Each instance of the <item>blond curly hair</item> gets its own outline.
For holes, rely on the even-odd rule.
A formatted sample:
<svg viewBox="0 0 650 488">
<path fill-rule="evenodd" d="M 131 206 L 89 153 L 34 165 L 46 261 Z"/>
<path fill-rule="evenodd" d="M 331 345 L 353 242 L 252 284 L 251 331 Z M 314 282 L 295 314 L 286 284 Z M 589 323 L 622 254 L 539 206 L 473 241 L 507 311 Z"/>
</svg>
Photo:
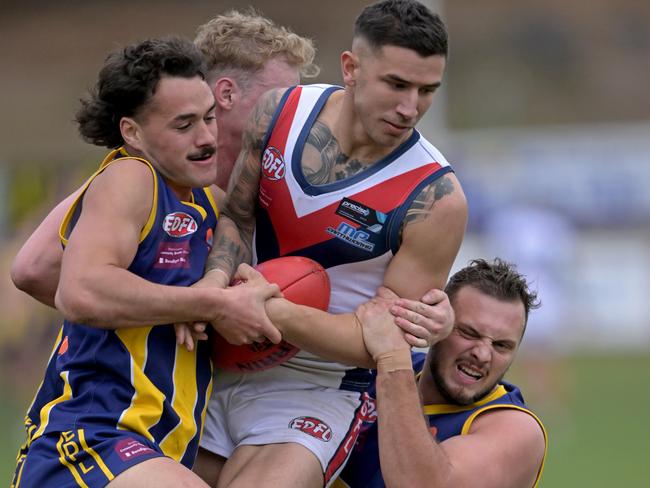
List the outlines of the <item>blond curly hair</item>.
<svg viewBox="0 0 650 488">
<path fill-rule="evenodd" d="M 316 51 L 312 40 L 302 37 L 264 17 L 252 8 L 242 12 L 234 10 L 218 16 L 198 28 L 194 43 L 205 55 L 210 78 L 214 79 L 226 75 L 234 75 L 242 81 L 248 80 L 250 76 L 261 70 L 269 59 L 277 57 L 284 58 L 289 64 L 298 67 L 301 77 L 314 77 L 320 72 L 319 67 L 313 63 Z"/>
</svg>

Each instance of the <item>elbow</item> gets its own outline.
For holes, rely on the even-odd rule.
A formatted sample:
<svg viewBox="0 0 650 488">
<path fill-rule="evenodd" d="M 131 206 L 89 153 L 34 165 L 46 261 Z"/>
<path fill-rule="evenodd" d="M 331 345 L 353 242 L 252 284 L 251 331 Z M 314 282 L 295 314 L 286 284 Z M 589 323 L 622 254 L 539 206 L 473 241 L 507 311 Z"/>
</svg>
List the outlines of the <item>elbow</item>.
<svg viewBox="0 0 650 488">
<path fill-rule="evenodd" d="M 38 290 L 39 280 L 39 276 L 33 271 L 35 267 L 31 265 L 19 256 L 18 255 L 11 265 L 10 276 L 13 283 L 16 288 L 28 294 L 33 295 L 36 290 Z"/>
<path fill-rule="evenodd" d="M 96 314 L 96 307 L 93 307 L 93 301 L 91 292 L 81 286 L 75 287 L 71 287 L 60 285 L 55 294 L 55 306 L 61 312 L 65 319 L 71 322 L 82 323 L 88 325 L 95 323 L 97 319 Z"/>
</svg>

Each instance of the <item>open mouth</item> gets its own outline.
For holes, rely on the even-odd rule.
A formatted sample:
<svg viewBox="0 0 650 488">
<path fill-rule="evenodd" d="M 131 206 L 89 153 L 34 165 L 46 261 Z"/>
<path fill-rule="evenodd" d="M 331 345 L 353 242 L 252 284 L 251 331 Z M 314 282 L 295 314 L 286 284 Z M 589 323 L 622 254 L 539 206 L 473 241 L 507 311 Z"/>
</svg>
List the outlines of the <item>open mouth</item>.
<svg viewBox="0 0 650 488">
<path fill-rule="evenodd" d="M 464 376 L 475 381 L 478 381 L 484 377 L 484 373 L 478 369 L 466 364 L 457 364 L 457 370 Z"/>
<path fill-rule="evenodd" d="M 212 158 L 216 151 L 216 148 L 212 147 L 208 147 L 198 153 L 189 155 L 188 159 L 192 161 L 201 162 L 206 161 Z"/>
</svg>

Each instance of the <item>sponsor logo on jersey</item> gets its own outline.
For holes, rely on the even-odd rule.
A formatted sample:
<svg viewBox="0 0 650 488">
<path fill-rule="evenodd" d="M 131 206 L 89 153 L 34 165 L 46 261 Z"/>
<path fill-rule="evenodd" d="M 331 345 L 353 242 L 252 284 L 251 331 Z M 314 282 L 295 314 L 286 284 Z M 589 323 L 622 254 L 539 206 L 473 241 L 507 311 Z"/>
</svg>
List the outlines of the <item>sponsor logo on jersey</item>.
<svg viewBox="0 0 650 488">
<path fill-rule="evenodd" d="M 156 257 L 154 268 L 161 269 L 184 268 L 190 268 L 190 241 L 177 241 L 175 242 L 164 242 L 160 243 Z"/>
<path fill-rule="evenodd" d="M 182 212 L 175 212 L 166 215 L 163 221 L 163 229 L 169 236 L 178 238 L 179 237 L 183 237 L 194 233 L 199 228 L 193 217 L 186 213 Z"/>
<path fill-rule="evenodd" d="M 365 227 L 371 232 L 376 233 L 380 232 L 388 216 L 359 202 L 347 198 L 343 198 L 340 203 L 336 211 L 337 214 Z"/>
<path fill-rule="evenodd" d="M 301 431 L 324 442 L 328 442 L 332 436 L 331 428 L 325 423 L 314 417 L 303 416 L 301 417 L 297 417 L 290 421 L 289 428 Z"/>
<path fill-rule="evenodd" d="M 368 241 L 370 234 L 360 229 L 354 227 L 345 222 L 341 222 L 336 229 L 329 227 L 325 230 L 330 234 L 343 241 L 349 244 L 369 252 L 373 251 L 375 244 Z"/>
<path fill-rule="evenodd" d="M 155 453 L 155 451 L 138 441 L 132 438 L 127 438 L 117 443 L 115 447 L 116 452 L 122 461 L 126 461 L 143 455 Z"/>
<path fill-rule="evenodd" d="M 274 181 L 281 180 L 284 176 L 286 171 L 285 162 L 282 153 L 277 148 L 268 146 L 265 150 L 262 157 L 262 174 L 268 179 Z"/>
</svg>

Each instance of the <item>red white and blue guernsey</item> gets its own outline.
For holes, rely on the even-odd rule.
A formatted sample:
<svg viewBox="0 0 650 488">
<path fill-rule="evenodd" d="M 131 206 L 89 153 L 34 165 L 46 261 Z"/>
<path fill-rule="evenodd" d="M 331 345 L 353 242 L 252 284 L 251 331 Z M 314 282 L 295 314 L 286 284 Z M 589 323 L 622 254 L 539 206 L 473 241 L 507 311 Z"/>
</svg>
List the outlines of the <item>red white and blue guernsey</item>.
<svg viewBox="0 0 650 488">
<path fill-rule="evenodd" d="M 318 262 L 327 270 L 331 284 L 330 313 L 347 313 L 371 298 L 382 283 L 387 265 L 398 250 L 400 229 L 407 210 L 423 188 L 450 171 L 451 167 L 439 151 L 415 130 L 409 138 L 386 157 L 351 177 L 328 184 L 312 185 L 306 179 L 301 168 L 303 149 L 313 124 L 332 93 L 342 88 L 336 86 L 317 84 L 292 87 L 284 95 L 271 123 L 264 145 L 254 246 L 254 257 L 258 263 L 285 255 L 305 256 Z M 324 386 L 359 391 L 365 389 L 368 377 L 359 370 L 323 360 L 302 350 L 283 367 L 316 372 Z M 334 375 L 322 375 L 329 370 Z"/>
<path fill-rule="evenodd" d="M 25 418 L 27 441 L 19 451 L 12 487 L 71 486 L 104 486 L 121 472 L 138 463 L 154 457 L 167 456 L 191 468 L 197 453 L 206 406 L 211 390 L 212 370 L 208 341 L 201 341 L 192 353 L 176 343 L 174 328 L 168 325 L 114 329 L 102 329 L 66 320 L 59 334 L 47 367 L 44 379 Z M 208 188 L 193 189 L 191 201 L 181 201 L 149 162 L 140 160 L 150 168 L 154 182 L 152 209 L 140 236 L 140 243 L 128 271 L 152 282 L 176 286 L 188 286 L 202 277 L 219 212 Z M 66 242 L 80 212 L 84 192 L 92 180 L 108 166 L 122 159 L 133 159 L 121 148 L 109 154 L 69 211 L 61 227 L 62 242 Z M 119 164 L 141 164 L 133 161 Z"/>
</svg>

